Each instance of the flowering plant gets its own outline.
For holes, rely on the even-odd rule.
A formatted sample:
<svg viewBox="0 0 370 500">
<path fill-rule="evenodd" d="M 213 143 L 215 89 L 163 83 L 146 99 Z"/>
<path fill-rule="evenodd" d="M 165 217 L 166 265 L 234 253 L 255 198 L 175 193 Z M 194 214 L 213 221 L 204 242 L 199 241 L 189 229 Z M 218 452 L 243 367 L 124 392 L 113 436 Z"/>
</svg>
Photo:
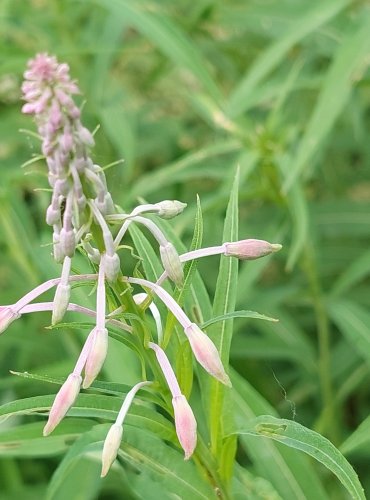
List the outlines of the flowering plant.
<svg viewBox="0 0 370 500">
<path fill-rule="evenodd" d="M 235 311 L 238 260 L 254 260 L 279 251 L 282 245 L 255 239 L 238 240 L 237 207 L 238 179 L 236 174 L 227 210 L 222 245 L 201 249 L 202 217 L 199 202 L 191 250 L 186 252 L 166 221 L 181 214 L 187 205 L 177 200 L 166 200 L 155 203 L 144 203 L 127 212 L 115 205 L 107 185 L 103 168 L 93 162 L 91 154 L 95 136 L 81 123 L 81 111 L 72 97 L 80 92 L 77 83 L 70 78 L 68 65 L 59 63 L 54 56 L 39 53 L 29 64 L 22 89 L 24 101 L 23 112 L 34 116 L 41 142 L 42 153 L 47 164 L 51 198 L 46 214 L 46 223 L 52 228 L 53 257 L 62 267 L 60 278 L 54 278 L 36 287 L 15 303 L 0 307 L 0 334 L 24 314 L 50 310 L 52 327 L 59 325 L 69 310 L 95 319 L 73 369 L 65 379 L 56 395 L 48 397 L 46 407 L 24 406 L 23 413 L 48 411 L 48 419 L 42 433 L 47 437 L 59 426 L 66 415 L 90 417 L 88 429 L 73 446 L 80 453 L 90 453 L 101 458 L 101 476 L 106 476 L 118 457 L 139 469 L 144 468 L 150 471 L 155 495 L 158 479 L 165 480 L 168 497 L 193 498 L 229 498 L 241 485 L 234 480 L 237 425 L 233 413 L 232 380 L 228 364 L 233 319 L 239 316 L 275 321 L 252 311 Z M 110 337 L 132 349 L 140 359 L 141 377 L 132 388 L 99 380 L 108 351 L 113 348 Z M 221 255 L 216 295 L 212 305 L 196 267 L 197 259 L 214 255 Z M 93 286 L 96 293 L 96 310 L 71 302 L 72 286 L 76 285 Z M 276 423 L 273 419 L 255 424 L 255 434 L 275 436 L 286 430 L 287 424 Z M 71 271 L 75 252 L 83 253 L 94 271 L 86 275 Z M 35 302 L 41 295 L 55 287 L 53 302 Z M 131 273 L 126 256 L 139 253 L 140 260 Z M 128 230 L 135 248 L 122 243 Z M 147 230 L 155 242 L 154 247 L 139 229 Z M 180 461 L 180 450 L 187 463 Z"/>
</svg>

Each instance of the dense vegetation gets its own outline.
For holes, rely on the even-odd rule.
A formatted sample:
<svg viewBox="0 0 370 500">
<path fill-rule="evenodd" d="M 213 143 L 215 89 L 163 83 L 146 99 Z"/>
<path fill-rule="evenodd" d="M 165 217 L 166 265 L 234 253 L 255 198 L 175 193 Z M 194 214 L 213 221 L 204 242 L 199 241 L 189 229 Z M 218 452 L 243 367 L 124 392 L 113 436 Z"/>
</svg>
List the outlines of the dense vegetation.
<svg viewBox="0 0 370 500">
<path fill-rule="evenodd" d="M 182 216 L 170 222 L 173 232 L 190 247 L 199 193 L 204 223 L 203 246 L 217 245 L 222 238 L 225 213 L 236 172 L 239 165 L 239 238 L 254 237 L 284 244 L 281 252 L 272 257 L 240 265 L 236 309 L 248 309 L 279 319 L 279 323 L 239 318 L 234 320 L 230 360 L 239 425 L 246 428 L 255 416 L 270 415 L 292 420 L 328 438 L 354 467 L 366 492 L 370 492 L 370 408 L 369 389 L 370 367 L 370 188 L 369 105 L 370 9 L 367 1 L 341 0 L 310 1 L 297 0 L 168 1 L 92 0 L 83 2 L 63 0 L 2 0 L 0 7 L 1 24 L 0 101 L 0 154 L 2 178 L 0 188 L 0 304 L 10 304 L 42 281 L 60 275 L 60 268 L 50 257 L 50 229 L 44 224 L 44 212 L 49 203 L 45 166 L 42 160 L 21 167 L 39 148 L 29 119 L 20 114 L 20 87 L 27 60 L 36 53 L 46 51 L 69 63 L 83 93 L 85 124 L 96 131 L 95 160 L 103 166 L 124 159 L 105 171 L 116 203 L 128 211 L 140 200 L 178 199 L 189 204 Z M 303 452 L 248 434 L 241 436 L 237 454 L 237 477 L 241 498 L 297 499 L 348 498 L 338 478 Z M 21 318 L 0 339 L 0 403 L 56 392 L 45 381 L 10 375 L 9 370 L 62 378 L 70 370 L 86 332 L 74 329 L 45 330 L 51 319 L 44 313 Z M 0 419 L 0 499 L 36 499 L 45 494 L 50 478 L 76 438 L 89 428 L 89 419 L 69 418 L 51 446 L 41 435 L 43 419 L 36 415 Z M 126 472 L 113 471 L 103 482 L 99 478 L 99 463 L 83 455 L 54 479 L 48 498 L 121 498 L 135 476 L 128 459 Z M 105 381 L 133 385 L 139 373 L 138 363 L 127 348 L 110 352 L 102 377 Z M 215 294 L 219 264 L 216 256 L 197 264 L 211 298 Z M 136 483 L 136 495 L 151 498 L 145 488 L 145 479 Z M 75 267 L 83 273 L 87 265 L 81 256 Z M 76 297 L 89 304 L 80 288 L 75 288 Z M 266 435 L 276 424 L 264 420 Z"/>
</svg>

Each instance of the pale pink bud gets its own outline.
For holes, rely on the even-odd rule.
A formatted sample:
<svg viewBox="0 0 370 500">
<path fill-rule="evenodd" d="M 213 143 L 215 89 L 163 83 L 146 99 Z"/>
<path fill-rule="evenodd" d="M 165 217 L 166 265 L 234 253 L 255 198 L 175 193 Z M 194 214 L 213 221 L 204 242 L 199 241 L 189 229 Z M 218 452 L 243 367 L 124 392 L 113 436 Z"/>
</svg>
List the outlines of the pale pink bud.
<svg viewBox="0 0 370 500">
<path fill-rule="evenodd" d="M 232 386 L 230 380 L 224 369 L 217 349 L 211 340 L 195 323 L 192 323 L 184 329 L 184 331 L 190 343 L 193 353 L 197 360 L 206 371 L 222 383 L 228 386 Z"/>
<path fill-rule="evenodd" d="M 67 311 L 70 298 L 70 294 L 71 288 L 69 284 L 59 283 L 57 287 L 55 295 L 53 304 L 52 319 L 52 325 L 59 323 L 63 318 L 66 311 Z"/>
<path fill-rule="evenodd" d="M 85 376 L 83 382 L 83 388 L 85 389 L 89 387 L 93 382 L 100 371 L 105 361 L 108 349 L 108 330 L 105 328 L 101 328 L 95 327 L 93 331 L 93 337 L 91 342 L 91 346 L 87 358 L 85 368 Z"/>
<path fill-rule="evenodd" d="M 114 423 L 110 428 L 104 442 L 102 457 L 102 464 L 101 477 L 105 477 L 117 456 L 120 446 L 122 438 L 123 429 L 121 425 Z"/>
<path fill-rule="evenodd" d="M 158 210 L 157 215 L 164 219 L 170 219 L 180 214 L 186 208 L 187 204 L 176 200 L 165 200 L 160 202 L 159 202 L 154 205 Z"/>
<path fill-rule="evenodd" d="M 61 213 L 59 208 L 54 208 L 52 204 L 48 207 L 48 208 L 46 212 L 46 223 L 51 226 L 60 223 L 61 217 Z"/>
<path fill-rule="evenodd" d="M 113 282 L 117 279 L 120 269 L 120 261 L 119 257 L 116 252 L 112 255 L 108 255 L 107 253 L 102 254 L 102 259 L 104 267 L 104 272 L 106 277 L 108 281 Z"/>
<path fill-rule="evenodd" d="M 197 424 L 192 410 L 187 400 L 184 395 L 180 395 L 173 398 L 172 401 L 174 412 L 176 432 L 180 443 L 185 453 L 185 460 L 189 459 L 193 453 L 197 442 Z"/>
<path fill-rule="evenodd" d="M 184 278 L 182 266 L 179 256 L 175 248 L 172 243 L 168 242 L 164 245 L 160 245 L 160 252 L 161 258 L 164 268 L 167 273 L 169 277 L 177 286 L 181 286 Z"/>
<path fill-rule="evenodd" d="M 10 324 L 21 316 L 18 312 L 14 311 L 11 307 L 7 306 L 0 306 L 0 334 L 4 332 Z"/>
<path fill-rule="evenodd" d="M 272 244 L 268 242 L 263 240 L 251 239 L 241 240 L 241 241 L 226 243 L 223 244 L 224 250 L 224 255 L 229 256 L 236 257 L 242 260 L 250 260 L 257 259 L 278 251 L 283 247 L 279 244 Z"/>
<path fill-rule="evenodd" d="M 50 434 L 64 417 L 76 399 L 79 393 L 82 379 L 81 376 L 72 373 L 68 377 L 60 389 L 56 396 L 49 414 L 48 421 L 43 430 L 43 435 L 46 436 Z"/>
<path fill-rule="evenodd" d="M 64 228 L 62 228 L 60 234 L 59 239 L 60 237 L 60 245 L 62 250 L 64 254 L 65 255 L 69 257 L 73 257 L 75 250 L 75 235 L 73 230 L 71 229 L 67 230 Z"/>
<path fill-rule="evenodd" d="M 94 139 L 92 135 L 88 129 L 82 126 L 81 125 L 78 129 L 78 135 L 82 143 L 83 142 L 86 146 L 90 147 L 93 147 L 95 143 Z"/>
</svg>

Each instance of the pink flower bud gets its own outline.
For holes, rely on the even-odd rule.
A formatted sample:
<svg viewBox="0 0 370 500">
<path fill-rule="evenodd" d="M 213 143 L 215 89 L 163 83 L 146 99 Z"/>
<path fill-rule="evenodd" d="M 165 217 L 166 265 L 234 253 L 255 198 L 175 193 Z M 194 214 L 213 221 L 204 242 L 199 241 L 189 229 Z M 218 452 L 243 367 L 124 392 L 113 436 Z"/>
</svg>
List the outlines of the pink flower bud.
<svg viewBox="0 0 370 500">
<path fill-rule="evenodd" d="M 46 436 L 50 434 L 64 417 L 76 399 L 79 393 L 81 384 L 81 376 L 72 373 L 68 377 L 60 389 L 56 396 L 49 414 L 48 421 L 43 430 L 43 435 Z"/>
<path fill-rule="evenodd" d="M 272 244 L 268 242 L 263 240 L 251 239 L 241 240 L 241 241 L 226 243 L 223 244 L 224 250 L 224 255 L 229 256 L 236 257 L 242 260 L 250 260 L 257 259 L 278 251 L 283 247 L 279 244 Z"/>
<path fill-rule="evenodd" d="M 230 380 L 224 369 L 218 352 L 215 346 L 209 337 L 195 324 L 192 323 L 184 329 L 184 331 L 190 343 L 193 353 L 197 360 L 206 371 L 222 383 L 228 386 L 232 386 Z"/>
<path fill-rule="evenodd" d="M 197 424 L 192 410 L 187 400 L 184 395 L 180 395 L 173 398 L 172 401 L 174 412 L 176 432 L 180 443 L 185 453 L 185 460 L 189 459 L 193 453 L 197 442 Z"/>
<path fill-rule="evenodd" d="M 108 349 L 108 330 L 105 328 L 101 328 L 95 327 L 92 332 L 93 336 L 90 349 L 87 358 L 85 368 L 85 375 L 83 383 L 83 388 L 85 389 L 89 387 L 93 382 L 100 371 L 105 361 Z"/>
<path fill-rule="evenodd" d="M 179 256 L 175 248 L 172 243 L 168 242 L 164 245 L 160 245 L 160 252 L 161 258 L 164 268 L 167 273 L 169 277 L 177 286 L 181 286 L 184 278 L 182 266 Z"/>
<path fill-rule="evenodd" d="M 4 332 L 10 324 L 21 316 L 19 313 L 14 311 L 11 307 L 7 306 L 0 306 L 0 334 Z"/>
<path fill-rule="evenodd" d="M 165 200 L 160 202 L 159 202 L 154 205 L 158 210 L 157 215 L 164 219 L 170 219 L 180 214 L 186 208 L 187 204 L 176 200 Z"/>
<path fill-rule="evenodd" d="M 105 477 L 107 474 L 116 457 L 121 443 L 123 430 L 122 426 L 116 423 L 110 427 L 104 443 L 102 457 L 102 464 L 101 477 Z"/>
<path fill-rule="evenodd" d="M 113 282 L 117 279 L 120 269 L 120 261 L 119 257 L 116 253 L 112 255 L 107 255 L 109 254 L 105 253 L 101 257 L 103 262 L 105 275 L 108 281 Z"/>
<path fill-rule="evenodd" d="M 67 310 L 70 298 L 70 294 L 71 288 L 69 284 L 59 283 L 57 287 L 56 292 L 54 298 L 52 316 L 52 325 L 59 323 L 63 319 L 64 315 Z"/>
</svg>

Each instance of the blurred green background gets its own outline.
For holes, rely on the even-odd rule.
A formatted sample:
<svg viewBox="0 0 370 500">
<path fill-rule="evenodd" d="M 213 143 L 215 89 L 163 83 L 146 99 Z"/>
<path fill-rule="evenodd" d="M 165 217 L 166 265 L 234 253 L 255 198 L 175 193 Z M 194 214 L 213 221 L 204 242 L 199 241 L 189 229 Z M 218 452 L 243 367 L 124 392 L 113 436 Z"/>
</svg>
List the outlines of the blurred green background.
<svg viewBox="0 0 370 500">
<path fill-rule="evenodd" d="M 37 144 L 24 129 L 35 131 L 30 119 L 21 115 L 20 87 L 27 60 L 38 52 L 48 52 L 67 62 L 83 93 L 84 123 L 92 129 L 99 125 L 93 159 L 103 167 L 121 158 L 125 161 L 106 171 L 115 201 L 127 210 L 139 200 L 179 199 L 189 204 L 186 212 L 171 224 L 188 245 L 192 235 L 197 192 L 201 199 L 205 224 L 204 246 L 220 243 L 226 206 L 234 171 L 240 166 L 240 238 L 254 237 L 284 244 L 284 250 L 271 258 L 240 265 L 238 308 L 254 310 L 280 319 L 279 324 L 236 320 L 231 365 L 284 417 L 293 419 L 324 434 L 346 453 L 370 493 L 370 421 L 366 420 L 370 410 L 370 142 L 369 138 L 370 102 L 370 5 L 366 0 L 205 0 L 191 1 L 81 0 L 1 0 L 0 5 L 0 164 L 0 304 L 10 304 L 37 284 L 61 273 L 49 254 L 51 234 L 43 219 L 48 202 L 46 171 L 42 161 L 21 169 L 21 165 L 39 152 Z M 0 403 L 49 391 L 43 384 L 8 375 L 10 370 L 65 376 L 77 355 L 83 333 L 44 330 L 51 318 L 39 313 L 15 322 L 0 339 Z M 64 451 L 49 458 L 0 457 L 0 499 L 39 498 Z M 111 479 L 97 485 L 95 465 L 85 462 L 79 470 L 81 488 L 70 498 L 98 498 L 111 498 L 120 486 Z M 106 379 L 131 383 L 138 368 L 129 352 L 111 353 L 105 372 Z M 210 292 L 214 292 L 218 263 L 216 256 L 198 264 Z M 345 498 L 332 476 L 322 475 L 331 498 Z M 77 288 L 75 300 L 88 301 Z M 18 423 L 10 420 L 0 424 L 4 428 Z"/>
</svg>

